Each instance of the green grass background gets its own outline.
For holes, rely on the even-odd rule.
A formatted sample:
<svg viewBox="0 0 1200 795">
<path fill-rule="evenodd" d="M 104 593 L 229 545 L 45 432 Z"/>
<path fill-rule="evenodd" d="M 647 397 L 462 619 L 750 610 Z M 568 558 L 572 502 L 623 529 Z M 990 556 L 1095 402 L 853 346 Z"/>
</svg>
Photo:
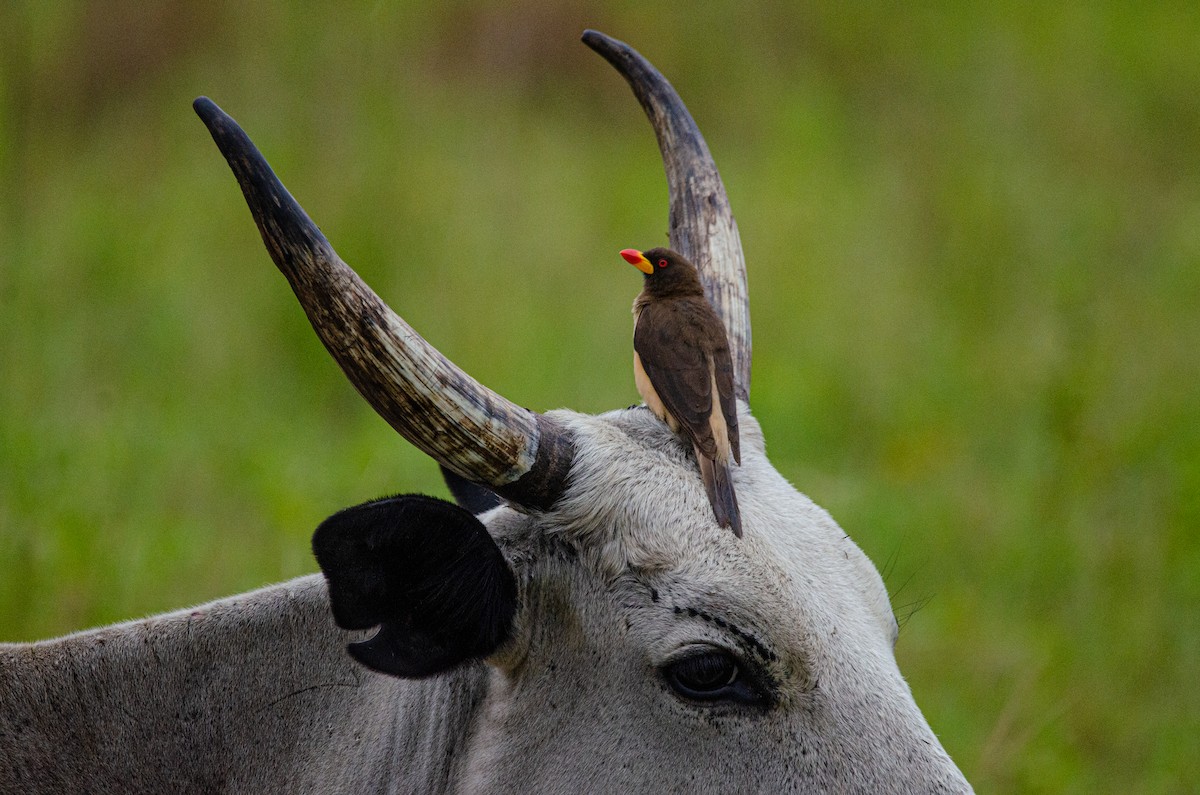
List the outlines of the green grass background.
<svg viewBox="0 0 1200 795">
<path fill-rule="evenodd" d="M 632 403 L 629 306 L 639 281 L 615 252 L 664 240 L 667 198 L 654 138 L 625 84 L 577 39 L 590 26 L 633 43 L 674 82 L 703 129 L 725 177 L 749 262 L 755 344 L 753 403 L 779 471 L 830 511 L 885 572 L 904 626 L 897 653 L 917 700 L 948 750 L 981 792 L 1189 792 L 1200 782 L 1200 66 L 1200 18 L 1191 3 L 1010 5 L 815 3 L 796 9 L 739 0 L 679 9 L 640 2 L 381 3 L 287 10 L 254 2 L 157 5 L 119 2 L 5 3 L 0 23 L 0 639 L 28 640 L 183 606 L 312 571 L 309 532 L 331 511 L 394 490 L 444 491 L 431 464 L 372 414 L 328 359 L 263 248 L 229 172 L 188 103 L 207 93 L 243 124 L 347 260 L 428 339 L 481 380 L 526 406 L 599 411 Z"/>
</svg>

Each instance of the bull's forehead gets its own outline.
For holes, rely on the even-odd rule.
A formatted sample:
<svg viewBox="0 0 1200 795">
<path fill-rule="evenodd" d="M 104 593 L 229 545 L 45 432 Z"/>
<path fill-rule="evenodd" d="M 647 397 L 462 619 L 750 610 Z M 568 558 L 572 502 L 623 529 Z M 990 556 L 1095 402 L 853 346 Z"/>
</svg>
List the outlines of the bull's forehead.
<svg viewBox="0 0 1200 795">
<path fill-rule="evenodd" d="M 894 623 L 878 572 L 829 516 L 786 482 L 767 462 L 760 428 L 743 406 L 740 415 L 742 463 L 733 473 L 745 537 L 717 526 L 690 449 L 646 409 L 630 409 L 593 417 L 558 411 L 553 416 L 574 433 L 577 451 L 568 490 L 551 511 L 523 516 L 503 507 L 486 518 L 516 570 L 525 573 L 523 596 L 529 608 L 514 643 L 489 661 L 497 667 L 489 717 L 519 742 L 518 752 L 487 759 L 489 776 L 504 768 L 506 758 L 521 759 L 519 768 L 508 771 L 514 781 L 528 782 L 528 760 L 551 749 L 572 749 L 560 768 L 579 762 L 578 748 L 619 748 L 622 765 L 609 768 L 614 756 L 601 753 L 594 780 L 648 758 L 654 764 L 643 775 L 670 774 L 672 759 L 712 777 L 712 788 L 780 790 L 840 782 L 850 789 L 889 791 L 935 791 L 929 771 L 957 780 L 957 773 L 929 730 L 896 666 L 891 646 Z M 670 699 L 665 671 L 685 654 L 704 648 L 724 650 L 766 695 L 768 710 L 745 710 L 723 703 L 715 713 L 685 698 Z M 662 754 L 630 755 L 611 734 L 632 729 L 661 742 Z M 554 712 L 551 735 L 531 731 L 548 712 Z M 712 762 L 727 757 L 747 764 L 736 771 Z M 568 697 L 578 721 L 554 710 Z M 545 539 L 559 537 L 574 555 Z"/>
<path fill-rule="evenodd" d="M 562 535 L 607 577 L 615 579 L 628 572 L 670 583 L 677 599 L 701 606 L 716 603 L 755 623 L 768 622 L 776 640 L 787 647 L 802 643 L 801 636 L 836 626 L 861 636 L 889 640 L 895 625 L 878 571 L 827 513 L 790 485 L 767 461 L 760 427 L 742 404 L 739 419 L 743 463 L 732 472 L 745 531 L 742 540 L 717 525 L 689 446 L 645 409 L 629 409 L 593 416 L 564 411 L 553 414 L 574 432 L 578 448 L 569 489 L 552 512 L 535 519 L 536 532 Z"/>
</svg>

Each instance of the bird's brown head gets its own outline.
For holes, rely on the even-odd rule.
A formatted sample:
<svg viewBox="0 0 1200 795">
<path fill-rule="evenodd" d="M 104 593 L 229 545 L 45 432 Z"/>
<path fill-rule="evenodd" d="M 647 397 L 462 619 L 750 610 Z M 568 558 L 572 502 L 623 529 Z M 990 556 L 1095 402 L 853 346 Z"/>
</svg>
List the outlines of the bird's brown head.
<svg viewBox="0 0 1200 795">
<path fill-rule="evenodd" d="M 665 247 L 659 247 L 644 252 L 634 249 L 625 249 L 620 252 L 622 257 L 645 274 L 644 288 L 647 293 L 655 297 L 663 297 L 695 294 L 703 296 L 703 288 L 696 267 L 681 254 Z"/>
</svg>

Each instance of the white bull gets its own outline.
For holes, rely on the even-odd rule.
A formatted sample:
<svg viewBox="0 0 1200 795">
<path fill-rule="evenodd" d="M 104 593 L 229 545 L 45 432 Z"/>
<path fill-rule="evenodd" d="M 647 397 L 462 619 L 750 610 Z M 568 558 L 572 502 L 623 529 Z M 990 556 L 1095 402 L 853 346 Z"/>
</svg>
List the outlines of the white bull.
<svg viewBox="0 0 1200 795">
<path fill-rule="evenodd" d="M 443 464 L 461 500 L 485 511 L 478 516 L 432 498 L 394 497 L 337 513 L 319 528 L 313 545 L 326 576 L 315 575 L 184 611 L 33 644 L 0 646 L 0 792 L 962 792 L 971 790 L 916 706 L 892 654 L 897 630 L 883 583 L 873 565 L 827 514 L 790 486 L 771 466 L 749 404 L 750 339 L 742 251 L 719 177 L 694 123 L 668 83 L 634 50 L 590 31 L 583 38 L 627 77 L 658 133 L 671 191 L 671 244 L 697 264 L 729 332 L 738 384 L 743 459 L 734 476 L 745 531 L 741 540 L 716 526 L 689 447 L 642 407 L 592 417 L 562 410 L 539 415 L 516 406 L 471 380 L 414 333 L 343 264 L 235 123 L 206 99 L 196 106 L 237 177 L 265 241 L 324 342 L 357 388 L 398 431 Z"/>
</svg>

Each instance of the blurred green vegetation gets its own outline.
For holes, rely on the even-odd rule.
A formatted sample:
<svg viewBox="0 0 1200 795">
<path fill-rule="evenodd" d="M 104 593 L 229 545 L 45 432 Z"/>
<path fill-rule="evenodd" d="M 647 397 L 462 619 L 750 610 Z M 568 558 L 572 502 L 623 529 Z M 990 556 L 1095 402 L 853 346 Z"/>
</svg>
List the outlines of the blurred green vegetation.
<svg viewBox="0 0 1200 795">
<path fill-rule="evenodd" d="M 1192 4 L 922 5 L 815 3 L 800 9 L 733 1 L 676 9 L 622 1 L 601 10 L 542 0 L 344 5 L 340 10 L 236 3 L 152 4 L 116 2 L 5 3 L 0 24 L 0 639 L 33 639 L 195 603 L 313 570 L 309 533 L 332 510 L 393 490 L 444 492 L 433 466 L 374 417 L 327 358 L 264 252 L 232 178 L 188 103 L 207 93 L 244 125 L 348 261 L 425 336 L 479 379 L 529 407 L 604 411 L 636 400 L 629 368 L 630 303 L 639 283 L 615 252 L 664 240 L 667 197 L 653 136 L 623 81 L 577 40 L 591 26 L 636 45 L 673 81 L 699 121 L 725 177 L 749 259 L 755 344 L 753 401 L 778 469 L 832 513 L 885 572 L 904 626 L 897 653 L 919 703 L 948 750 L 981 792 L 1189 792 L 1200 782 L 1200 24 Z"/>
</svg>

